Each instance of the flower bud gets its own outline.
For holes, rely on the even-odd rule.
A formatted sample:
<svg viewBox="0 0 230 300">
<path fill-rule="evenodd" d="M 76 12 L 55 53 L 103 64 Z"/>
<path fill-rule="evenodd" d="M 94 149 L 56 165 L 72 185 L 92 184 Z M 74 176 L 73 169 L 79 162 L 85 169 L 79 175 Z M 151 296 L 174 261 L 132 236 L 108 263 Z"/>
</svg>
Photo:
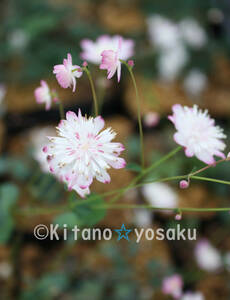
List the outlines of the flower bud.
<svg viewBox="0 0 230 300">
<path fill-rule="evenodd" d="M 134 61 L 133 60 L 129 60 L 128 63 L 129 66 L 132 67 L 134 66 Z"/>
<path fill-rule="evenodd" d="M 175 219 L 175 220 L 180 221 L 182 219 L 182 215 L 180 214 L 176 214 Z"/>
<path fill-rule="evenodd" d="M 88 65 L 87 61 L 84 61 L 82 65 L 83 67 L 87 67 Z"/>
<path fill-rule="evenodd" d="M 181 189 L 185 189 L 189 187 L 189 182 L 185 180 L 180 181 L 180 185 L 179 183 Z"/>
</svg>

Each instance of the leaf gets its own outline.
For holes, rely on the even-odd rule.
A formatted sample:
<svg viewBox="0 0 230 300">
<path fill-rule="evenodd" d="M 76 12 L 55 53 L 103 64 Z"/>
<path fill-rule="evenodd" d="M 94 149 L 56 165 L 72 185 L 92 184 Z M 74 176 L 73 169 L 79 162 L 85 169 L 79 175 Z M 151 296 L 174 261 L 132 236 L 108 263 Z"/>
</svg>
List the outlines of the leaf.
<svg viewBox="0 0 230 300">
<path fill-rule="evenodd" d="M 68 213 L 64 213 L 57 216 L 54 220 L 54 224 L 58 224 L 61 227 L 63 227 L 64 224 L 66 224 L 68 229 L 72 228 L 76 225 L 77 225 L 78 220 L 76 216 L 73 212 L 66 212 Z"/>
<path fill-rule="evenodd" d="M 138 173 L 142 171 L 142 170 L 141 166 L 136 163 L 129 163 L 126 165 L 126 169 L 129 170 L 133 171 L 138 172 Z"/>
<path fill-rule="evenodd" d="M 2 244 L 6 243 L 9 239 L 11 234 L 14 227 L 14 221 L 11 215 L 11 210 L 15 204 L 18 198 L 19 194 L 18 187 L 10 183 L 6 183 L 0 186 L 0 244 Z"/>
<path fill-rule="evenodd" d="M 105 217 L 106 213 L 106 209 L 101 207 L 99 209 L 99 206 L 103 206 L 105 203 L 102 197 L 98 195 L 92 194 L 85 200 L 81 200 L 83 204 L 77 205 L 73 208 L 73 211 L 77 219 L 77 225 L 80 226 L 88 226 L 90 227 L 96 224 Z"/>
</svg>

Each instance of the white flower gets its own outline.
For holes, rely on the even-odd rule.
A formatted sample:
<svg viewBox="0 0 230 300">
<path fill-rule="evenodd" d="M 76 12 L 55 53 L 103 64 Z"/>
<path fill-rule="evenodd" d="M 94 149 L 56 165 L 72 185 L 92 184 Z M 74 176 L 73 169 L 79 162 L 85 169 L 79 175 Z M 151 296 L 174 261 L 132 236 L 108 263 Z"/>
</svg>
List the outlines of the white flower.
<svg viewBox="0 0 230 300">
<path fill-rule="evenodd" d="M 6 94 L 6 88 L 4 84 L 0 84 L 0 106 L 2 104 Z"/>
<path fill-rule="evenodd" d="M 36 88 L 34 92 L 35 98 L 37 103 L 42 104 L 40 103 L 45 103 L 45 109 L 48 110 L 51 108 L 52 100 L 51 91 L 46 81 L 42 80 L 41 79 L 40 86 Z"/>
<path fill-rule="evenodd" d="M 163 50 L 173 48 L 177 46 L 180 41 L 181 38 L 179 29 L 177 24 L 172 22 L 166 18 L 163 17 L 157 14 L 151 16 L 147 19 L 148 33 L 149 31 L 150 40 L 153 46 L 157 47 L 158 49 Z"/>
<path fill-rule="evenodd" d="M 152 224 L 152 216 L 153 218 L 151 211 L 146 209 L 137 209 L 135 210 L 134 211 L 134 221 L 137 227 L 144 228 L 150 227 Z"/>
<path fill-rule="evenodd" d="M 214 155 L 220 157 L 224 159 L 225 157 L 224 153 L 220 152 L 225 149 L 225 144 L 221 139 L 226 138 L 221 128 L 215 125 L 214 119 L 211 119 L 209 115 L 207 110 L 203 111 L 199 109 L 197 105 L 195 105 L 191 108 L 187 107 L 183 107 L 177 104 L 172 107 L 173 115 L 168 117 L 170 121 L 174 124 L 177 131 L 174 135 L 175 142 L 184 147 L 186 156 L 191 157 L 195 155 L 198 159 L 208 164 L 215 164 Z"/>
<path fill-rule="evenodd" d="M 47 162 L 47 156 L 43 151 L 43 146 L 44 148 L 47 144 L 47 136 L 54 135 L 55 135 L 55 131 L 53 127 L 49 126 L 50 127 L 38 128 L 31 130 L 29 137 L 29 140 L 31 144 L 32 148 L 32 154 L 34 159 L 39 163 L 40 167 L 43 172 L 48 173 L 49 171 L 49 166 Z"/>
<path fill-rule="evenodd" d="M 67 184 L 69 189 L 73 189 L 83 197 L 89 193 L 89 187 L 95 178 L 99 181 L 105 183 L 110 183 L 110 177 L 106 170 L 112 167 L 116 169 L 125 167 L 125 160 L 118 157 L 124 149 L 123 145 L 119 143 L 111 142 L 117 134 L 109 128 L 101 131 L 104 126 L 104 120 L 99 116 L 95 118 L 90 118 L 82 117 L 80 109 L 77 116 L 74 112 L 69 111 L 66 115 L 66 120 L 61 120 L 57 128 L 58 137 L 49 137 L 50 144 L 43 148 L 43 150 L 47 155 L 50 171 Z"/>
<path fill-rule="evenodd" d="M 165 81 L 172 81 L 176 79 L 188 61 L 188 54 L 185 48 L 182 44 L 178 44 L 178 45 L 167 50 L 164 50 L 160 55 L 158 62 L 158 68 L 161 79 Z"/>
<path fill-rule="evenodd" d="M 185 293 L 182 297 L 181 300 L 205 300 L 205 299 L 202 293 L 198 292 L 194 293 L 189 292 Z"/>
<path fill-rule="evenodd" d="M 202 269 L 208 271 L 215 271 L 221 268 L 222 265 L 221 256 L 217 249 L 212 246 L 207 240 L 202 240 L 198 242 L 195 248 L 195 256 L 198 266 Z"/>
<path fill-rule="evenodd" d="M 205 88 L 207 84 L 207 78 L 205 74 L 203 73 L 198 69 L 192 69 L 186 77 L 184 81 L 184 88 L 188 95 L 195 97 L 199 96 L 203 91 Z"/>
<path fill-rule="evenodd" d="M 11 277 L 12 272 L 12 268 L 10 264 L 6 261 L 4 261 L 0 263 L 0 278 L 5 279 L 9 279 L 10 275 Z"/>
<path fill-rule="evenodd" d="M 207 36 L 204 30 L 198 23 L 195 19 L 188 18 L 188 19 L 183 20 L 179 25 L 182 37 L 188 45 L 196 49 L 199 49 L 203 47 L 207 42 Z"/>
<path fill-rule="evenodd" d="M 146 199 L 152 206 L 161 207 L 172 208 L 177 207 L 178 201 L 178 197 L 177 195 L 171 187 L 164 183 L 158 182 L 154 182 L 156 183 L 151 183 L 143 185 L 143 194 Z"/>
<path fill-rule="evenodd" d="M 111 50 L 115 52 L 117 52 L 118 47 L 119 43 L 119 40 L 121 40 L 121 48 L 119 52 L 119 59 L 126 60 L 133 56 L 134 50 L 134 41 L 130 39 L 125 39 L 122 37 L 117 35 L 115 36 L 101 35 L 103 36 L 98 37 L 96 41 L 95 42 L 91 40 L 87 39 L 82 40 L 81 42 L 81 46 L 83 50 L 81 54 L 82 59 L 83 59 L 95 64 L 100 64 L 101 62 L 101 55 L 103 51 L 107 50 Z"/>
</svg>

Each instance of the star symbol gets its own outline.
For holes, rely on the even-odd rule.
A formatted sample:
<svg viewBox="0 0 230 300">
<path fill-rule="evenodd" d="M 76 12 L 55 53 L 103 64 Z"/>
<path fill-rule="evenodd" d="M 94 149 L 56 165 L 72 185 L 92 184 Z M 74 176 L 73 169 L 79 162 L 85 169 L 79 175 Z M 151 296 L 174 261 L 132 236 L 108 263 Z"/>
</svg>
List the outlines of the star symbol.
<svg viewBox="0 0 230 300">
<path fill-rule="evenodd" d="M 127 229 L 126 228 L 124 224 L 122 224 L 121 229 L 115 229 L 114 232 L 115 230 L 118 234 L 119 235 L 117 240 L 119 241 L 120 240 L 123 238 L 127 240 L 128 242 L 129 240 L 128 234 L 133 230 Z"/>
</svg>

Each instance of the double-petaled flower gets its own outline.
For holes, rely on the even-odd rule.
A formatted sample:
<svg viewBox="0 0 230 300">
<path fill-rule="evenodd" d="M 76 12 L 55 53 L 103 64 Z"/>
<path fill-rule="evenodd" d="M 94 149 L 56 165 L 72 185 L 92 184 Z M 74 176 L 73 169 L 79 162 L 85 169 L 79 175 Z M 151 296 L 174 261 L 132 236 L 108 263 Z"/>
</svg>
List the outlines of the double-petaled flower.
<svg viewBox="0 0 230 300">
<path fill-rule="evenodd" d="M 56 175 L 57 177 L 68 185 L 69 190 L 74 190 L 82 197 L 84 197 L 90 193 L 89 187 L 92 183 L 94 178 L 101 182 L 106 183 L 110 183 L 110 177 L 107 170 L 112 167 L 116 169 L 124 168 L 126 164 L 124 159 L 119 157 L 120 153 L 124 150 L 124 146 L 121 143 L 111 142 L 117 134 L 110 128 L 103 130 L 104 124 L 104 120 L 99 116 L 95 118 L 82 117 L 80 109 L 77 115 L 69 110 L 66 115 L 66 120 L 61 120 L 61 121 L 57 128 L 58 133 L 58 137 L 49 137 L 50 143 L 42 149 L 47 155 L 47 159 L 50 171 Z"/>
</svg>

